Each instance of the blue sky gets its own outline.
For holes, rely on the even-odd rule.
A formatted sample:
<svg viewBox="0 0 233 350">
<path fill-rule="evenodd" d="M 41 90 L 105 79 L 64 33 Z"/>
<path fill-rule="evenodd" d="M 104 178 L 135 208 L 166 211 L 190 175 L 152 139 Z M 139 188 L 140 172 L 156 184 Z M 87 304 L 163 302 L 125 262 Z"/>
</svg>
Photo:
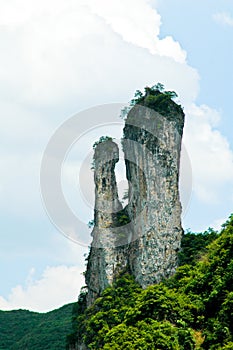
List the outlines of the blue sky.
<svg viewBox="0 0 233 350">
<path fill-rule="evenodd" d="M 192 165 L 192 196 L 183 219 L 183 226 L 197 232 L 210 226 L 218 228 L 231 213 L 233 204 L 233 127 L 231 110 L 233 85 L 233 71 L 232 64 L 233 4 L 228 0 L 223 1 L 143 0 L 126 0 L 121 4 L 114 0 L 69 0 L 32 2 L 24 0 L 19 3 L 14 0 L 9 2 L 0 1 L 0 37 L 1 55 L 0 76 L 1 106 L 0 129 L 1 136 L 0 209 L 1 216 L 0 253 L 0 309 L 25 308 L 38 311 L 46 311 L 75 300 L 83 283 L 84 257 L 87 249 L 66 239 L 52 224 L 45 212 L 40 193 L 40 165 L 44 150 L 54 131 L 71 116 L 87 108 L 108 103 L 125 103 L 131 99 L 136 89 L 159 82 L 164 83 L 165 88 L 177 91 L 180 100 L 185 109 L 186 117 L 184 140 Z M 120 126 L 109 128 L 98 128 L 77 142 L 66 162 L 63 175 L 64 191 L 73 210 L 78 212 L 85 223 L 92 218 L 91 206 L 87 207 L 77 188 L 77 174 L 89 155 L 93 141 L 102 134 L 112 134 L 119 138 Z M 93 189 L 88 182 L 86 188 Z M 123 181 L 120 172 L 117 177 Z"/>
<path fill-rule="evenodd" d="M 227 17 L 232 18 L 232 4 L 229 0 L 221 1 L 208 1 L 200 2 L 184 1 L 180 0 L 176 1 L 168 1 L 158 1 L 158 8 L 162 18 L 162 23 L 160 35 L 162 36 L 170 34 L 177 40 L 188 53 L 187 60 L 191 66 L 197 68 L 200 76 L 200 92 L 197 98 L 197 102 L 211 105 L 212 107 L 222 111 L 222 121 L 220 128 L 228 137 L 232 144 L 231 130 L 228 125 L 230 123 L 231 111 L 230 102 L 231 98 L 230 94 L 233 89 L 232 72 L 231 64 L 233 57 L 233 51 L 231 45 L 233 24 L 231 19 L 231 24 L 227 22 Z"/>
<path fill-rule="evenodd" d="M 162 23 L 160 33 L 161 37 L 171 34 L 176 39 L 187 52 L 187 60 L 189 64 L 197 69 L 200 77 L 199 92 L 196 101 L 199 104 L 205 104 L 219 111 L 221 117 L 217 128 L 227 139 L 232 149 L 233 145 L 232 130 L 233 125 L 232 118 L 232 109 L 231 102 L 233 87 L 233 73 L 232 62 L 233 58 L 232 39 L 232 32 L 233 28 L 232 15 L 233 6 L 231 2 L 227 0 L 220 3 L 216 1 L 195 2 L 178 0 L 179 1 L 163 1 L 157 1 L 157 7 L 162 17 Z M 198 225 L 196 226 L 195 221 L 204 223 L 210 226 L 214 226 L 214 221 L 213 216 L 221 221 L 220 216 L 224 217 L 224 212 L 230 211 L 229 200 L 224 200 L 225 190 L 222 194 L 221 205 L 213 203 L 208 205 L 204 210 L 198 204 L 197 198 L 193 195 L 190 209 L 185 220 L 186 226 L 192 229 L 198 229 Z M 212 216 L 212 220 L 207 224 L 206 219 Z"/>
</svg>

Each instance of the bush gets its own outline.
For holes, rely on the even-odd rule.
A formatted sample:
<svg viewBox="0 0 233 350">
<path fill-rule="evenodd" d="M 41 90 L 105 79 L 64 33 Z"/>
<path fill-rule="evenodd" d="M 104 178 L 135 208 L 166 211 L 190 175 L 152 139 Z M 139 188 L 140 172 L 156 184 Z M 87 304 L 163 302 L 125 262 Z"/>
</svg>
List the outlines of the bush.
<svg viewBox="0 0 233 350">
<path fill-rule="evenodd" d="M 173 277 L 159 284 L 150 286 L 142 290 L 130 274 L 123 274 L 114 282 L 112 286 L 107 288 L 89 309 L 79 309 L 80 313 L 76 320 L 73 336 L 81 336 L 89 349 L 102 349 L 107 350 L 122 349 L 126 350 L 139 349 L 182 350 L 203 349 L 208 350 L 233 349 L 233 267 L 233 216 L 232 214 L 219 235 L 211 230 L 195 236 L 196 240 L 192 241 L 193 234 L 189 233 L 189 237 L 186 241 L 186 253 L 191 250 L 193 254 L 188 264 L 180 266 Z M 202 250 L 202 255 L 196 253 Z M 79 329 L 83 330 L 81 335 Z M 203 246 L 199 244 L 203 241 Z"/>
</svg>

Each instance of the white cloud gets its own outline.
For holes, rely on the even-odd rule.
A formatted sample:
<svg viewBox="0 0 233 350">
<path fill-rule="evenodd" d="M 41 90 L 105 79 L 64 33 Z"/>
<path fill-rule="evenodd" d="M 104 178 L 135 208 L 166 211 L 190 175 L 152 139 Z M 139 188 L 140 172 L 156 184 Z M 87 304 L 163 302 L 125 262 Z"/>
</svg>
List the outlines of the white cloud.
<svg viewBox="0 0 233 350">
<path fill-rule="evenodd" d="M 148 2 L 143 0 L 127 0 L 122 3 L 117 1 L 101 0 L 89 0 L 88 3 L 94 13 L 98 14 L 100 17 L 105 19 L 106 23 L 110 25 L 115 32 L 120 34 L 124 40 L 140 47 L 148 49 L 152 54 L 156 54 L 173 58 L 176 62 L 184 63 L 186 58 L 186 52 L 182 50 L 179 43 L 174 41 L 173 37 L 167 37 L 163 39 L 159 39 L 160 28 L 161 24 L 161 17 L 155 9 L 152 9 Z"/>
<path fill-rule="evenodd" d="M 4 23 L 1 37 L 3 49 L 1 57 L 0 76 L 4 84 L 4 94 L 35 106 L 43 105 L 68 104 L 73 100 L 80 101 L 87 100 L 91 103 L 97 103 L 106 102 L 106 98 L 116 100 L 128 98 L 138 88 L 161 81 L 168 87 L 173 86 L 185 100 L 197 94 L 198 77 L 196 72 L 184 63 L 185 59 L 185 54 L 178 44 L 170 37 L 159 39 L 160 23 L 160 16 L 145 0 L 128 0 L 121 4 L 116 1 L 90 1 L 85 2 L 81 1 L 42 1 L 36 5 L 28 0 L 24 0 L 22 6 L 28 10 L 15 12 L 12 20 L 10 8 L 15 6 L 16 1 L 1 4 L 6 15 L 0 18 L 0 22 Z M 181 83 L 180 76 L 184 79 Z"/>
<path fill-rule="evenodd" d="M 182 63 L 184 63 L 186 59 L 186 53 L 181 47 L 179 43 L 175 41 L 174 40 L 171 36 L 168 36 L 161 40 L 157 40 L 157 47 L 150 51 L 155 54 L 156 53 L 157 53 L 162 56 L 165 56 L 174 58 L 175 61 Z"/>
<path fill-rule="evenodd" d="M 221 230 L 221 226 L 227 221 L 228 217 L 224 217 L 226 218 L 221 218 L 214 220 L 212 224 L 209 225 L 209 227 L 213 228 L 215 230 L 219 231 Z"/>
<path fill-rule="evenodd" d="M 80 270 L 84 271 L 85 270 L 84 263 L 89 250 L 88 248 L 80 245 L 79 244 L 72 241 L 60 233 L 56 231 L 54 231 L 51 238 L 50 242 L 49 247 L 51 251 L 51 255 L 54 255 L 56 259 L 56 262 L 59 266 L 61 264 L 77 266 Z"/>
<path fill-rule="evenodd" d="M 219 200 L 222 189 L 227 185 L 230 189 L 230 184 L 233 185 L 233 153 L 227 140 L 216 128 L 221 117 L 218 112 L 205 105 L 198 106 L 194 104 L 186 108 L 186 120 L 184 136 L 184 141 L 189 153 L 191 159 L 194 179 L 194 191 L 201 200 L 208 203 L 215 202 Z"/>
<path fill-rule="evenodd" d="M 48 2 L 43 0 L 36 4 L 32 4 L 29 0 L 22 0 L 19 7 L 18 1 L 1 2 L 0 24 L 7 26 L 16 26 L 32 24 L 32 35 L 38 34 L 37 39 L 45 39 L 48 43 L 48 38 L 52 36 L 55 42 L 49 44 L 53 45 L 64 40 L 69 43 L 71 39 L 74 43 L 85 35 L 94 33 L 100 29 L 102 21 L 98 21 L 97 16 L 104 20 L 112 29 L 116 33 L 120 34 L 124 40 L 140 47 L 146 48 L 152 53 L 170 57 L 179 62 L 184 63 L 186 56 L 185 51 L 181 49 L 179 43 L 174 41 L 171 37 L 159 39 L 161 21 L 161 17 L 156 10 L 152 8 L 148 1 L 142 0 L 126 0 L 122 3 L 112 0 L 99 0 L 59 1 L 51 0 Z M 39 31 L 38 22 L 42 25 Z M 36 43 L 41 45 L 41 41 Z"/>
<path fill-rule="evenodd" d="M 1 115 L 0 120 L 0 131 L 1 147 L 0 152 L 1 164 L 0 183 L 1 193 L 0 206 L 1 212 L 5 215 L 14 215 L 28 217 L 41 215 L 40 208 L 41 204 L 39 188 L 39 173 L 41 156 L 47 142 L 53 130 L 52 123 L 48 120 L 42 118 L 42 113 L 37 110 L 32 110 L 31 106 L 26 106 L 21 103 L 7 101 L 3 99 L 0 102 Z"/>
<path fill-rule="evenodd" d="M 81 287 L 84 285 L 84 278 L 80 269 L 75 266 L 68 267 L 66 266 L 59 266 L 55 267 L 47 267 L 40 280 L 33 280 L 33 269 L 30 270 L 25 286 L 18 285 L 12 289 L 10 294 L 7 299 L 0 297 L 0 310 L 25 309 L 40 312 L 46 312 L 57 308 L 67 303 L 76 301 Z"/>
<path fill-rule="evenodd" d="M 21 147 L 22 154 L 17 151 L 6 154 L 1 154 L 1 173 L 0 184 L 2 189 L 1 193 L 0 208 L 3 215 L 11 215 L 24 218 L 37 218 L 41 216 L 42 210 L 39 186 L 39 178 L 40 162 L 41 156 L 36 152 L 28 155 L 28 154 L 24 155 Z"/>
<path fill-rule="evenodd" d="M 231 28 L 233 25 L 233 18 L 229 13 L 223 12 L 218 12 L 220 13 L 215 13 L 213 16 L 214 21 L 222 25 L 230 26 Z"/>
<path fill-rule="evenodd" d="M 49 136 L 58 125 L 54 113 L 59 109 L 70 110 L 69 104 L 79 107 L 116 101 L 126 102 L 132 97 L 135 90 L 159 81 L 164 83 L 167 89 L 176 90 L 186 103 L 192 101 L 198 93 L 198 73 L 185 63 L 176 62 L 182 51 L 172 38 L 159 39 L 160 16 L 145 0 L 128 0 L 121 4 L 117 1 L 105 2 L 52 0 L 48 2 L 44 0 L 36 4 L 27 0 L 23 0 L 19 6 L 16 0 L 7 2 L 1 1 L 2 10 L 0 17 L 2 28 L 1 36 L 3 48 L 0 60 L 0 75 L 1 79 L 0 90 L 2 94 L 0 127 L 3 144 L 1 151 L 2 166 L 0 186 L 4 188 L 1 199 L 2 204 L 10 213 L 28 215 L 28 210 L 40 213 L 37 206 L 40 202 L 38 180 L 40 160 Z M 165 57 L 161 57 L 166 50 Z"/>
</svg>

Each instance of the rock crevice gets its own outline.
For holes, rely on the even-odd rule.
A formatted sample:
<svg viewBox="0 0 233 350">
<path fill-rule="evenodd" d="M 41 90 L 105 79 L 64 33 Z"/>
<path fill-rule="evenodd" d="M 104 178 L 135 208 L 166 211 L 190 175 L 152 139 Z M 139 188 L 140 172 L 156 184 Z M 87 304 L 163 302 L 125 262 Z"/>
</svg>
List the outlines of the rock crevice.
<svg viewBox="0 0 233 350">
<path fill-rule="evenodd" d="M 122 143 L 125 159 L 126 174 L 129 186 L 129 204 L 124 208 L 119 200 L 115 172 L 115 166 L 119 159 L 119 152 L 117 144 L 111 140 L 98 143 L 95 149 L 94 160 L 95 199 L 94 227 L 92 233 L 93 239 L 88 259 L 86 275 L 86 282 L 88 289 L 88 305 L 90 305 L 114 279 L 121 272 L 126 270 L 131 273 L 143 288 L 170 276 L 174 273 L 177 266 L 177 254 L 180 248 L 181 240 L 183 232 L 181 224 L 181 206 L 179 196 L 179 170 L 181 143 L 184 120 L 184 115 L 181 109 L 178 113 L 176 104 L 172 101 L 169 107 L 169 117 L 162 115 L 151 108 L 139 105 L 133 107 L 126 118 Z"/>
</svg>

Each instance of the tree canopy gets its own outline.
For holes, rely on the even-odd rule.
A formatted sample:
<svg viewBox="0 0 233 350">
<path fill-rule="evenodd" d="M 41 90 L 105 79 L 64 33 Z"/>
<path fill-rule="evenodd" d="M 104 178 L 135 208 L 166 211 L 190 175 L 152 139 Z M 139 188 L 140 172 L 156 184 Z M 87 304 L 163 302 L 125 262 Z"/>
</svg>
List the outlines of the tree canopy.
<svg viewBox="0 0 233 350">
<path fill-rule="evenodd" d="M 183 248 L 180 266 L 174 276 L 158 284 L 150 286 L 144 290 L 137 284 L 132 276 L 126 273 L 121 275 L 112 285 L 106 289 L 90 308 L 85 308 L 74 314 L 73 333 L 68 337 L 68 341 L 87 343 L 89 349 L 103 349 L 107 350 L 122 349 L 146 349 L 183 350 L 202 349 L 207 350 L 232 349 L 233 339 L 233 217 L 232 214 L 219 234 L 211 229 L 199 234 L 188 233 L 182 244 Z"/>
</svg>

